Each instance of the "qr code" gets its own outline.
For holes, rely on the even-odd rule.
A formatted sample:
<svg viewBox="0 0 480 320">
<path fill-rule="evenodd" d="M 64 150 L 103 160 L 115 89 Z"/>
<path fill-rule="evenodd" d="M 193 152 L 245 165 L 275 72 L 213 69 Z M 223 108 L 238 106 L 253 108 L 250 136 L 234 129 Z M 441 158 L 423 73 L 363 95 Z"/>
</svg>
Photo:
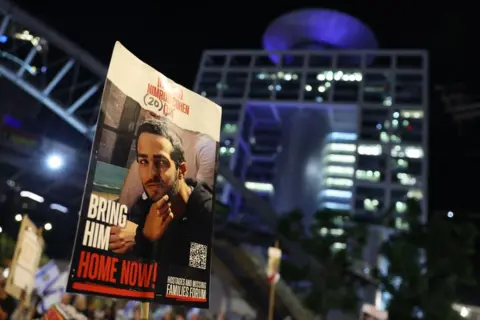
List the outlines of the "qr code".
<svg viewBox="0 0 480 320">
<path fill-rule="evenodd" d="M 195 268 L 206 270 L 208 251 L 208 246 L 193 242 L 191 242 L 190 249 L 189 262 L 189 266 Z"/>
</svg>

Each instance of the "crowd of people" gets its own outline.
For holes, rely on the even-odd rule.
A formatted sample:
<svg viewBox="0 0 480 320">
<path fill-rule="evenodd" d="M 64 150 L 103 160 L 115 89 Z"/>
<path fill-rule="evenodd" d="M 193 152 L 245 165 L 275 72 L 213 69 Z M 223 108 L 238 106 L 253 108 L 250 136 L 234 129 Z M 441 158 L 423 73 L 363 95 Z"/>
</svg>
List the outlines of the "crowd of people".
<svg viewBox="0 0 480 320">
<path fill-rule="evenodd" d="M 34 294 L 28 303 L 25 299 L 19 301 L 11 296 L 5 291 L 6 279 L 0 273 L 0 320 L 30 320 L 34 319 L 47 320 L 53 319 L 78 320 L 143 320 L 140 316 L 140 303 L 132 301 L 128 302 L 124 301 L 77 295 L 64 294 L 61 301 L 45 310 L 41 307 L 42 299 Z M 151 304 L 149 319 L 162 320 L 227 320 L 221 315 L 211 315 L 207 310 L 189 309 L 179 306 L 180 307 L 163 306 Z"/>
<path fill-rule="evenodd" d="M 90 298 L 83 295 L 73 295 L 65 294 L 61 302 L 52 306 L 48 309 L 42 312 L 38 308 L 39 300 L 34 298 L 30 303 L 16 300 L 5 292 L 4 287 L 0 288 L 0 320 L 31 320 L 35 319 L 46 320 L 54 319 L 77 320 L 141 320 L 140 309 L 140 303 L 131 304 L 132 302 L 115 301 L 109 300 L 104 301 L 95 297 Z M 183 307 L 157 306 L 150 310 L 149 319 L 162 320 L 224 320 L 223 316 L 212 316 L 206 311 L 195 309 L 187 309 Z"/>
</svg>

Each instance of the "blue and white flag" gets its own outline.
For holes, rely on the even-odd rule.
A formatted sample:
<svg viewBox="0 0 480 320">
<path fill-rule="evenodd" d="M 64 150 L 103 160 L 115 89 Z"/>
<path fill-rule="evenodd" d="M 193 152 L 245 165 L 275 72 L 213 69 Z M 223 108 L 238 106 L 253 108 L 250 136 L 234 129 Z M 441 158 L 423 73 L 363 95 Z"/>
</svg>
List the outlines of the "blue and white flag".
<svg viewBox="0 0 480 320">
<path fill-rule="evenodd" d="M 49 286 L 45 289 L 44 294 L 47 295 L 59 291 L 65 292 L 66 291 L 66 287 L 68 280 L 68 271 L 63 271 L 65 272 L 60 273 L 55 280 L 51 282 Z"/>
<path fill-rule="evenodd" d="M 66 286 L 68 279 L 68 272 L 66 271 L 60 274 L 56 278 L 48 287 L 44 290 L 42 299 L 38 305 L 37 310 L 40 313 L 42 313 L 49 309 L 52 306 L 61 302 L 61 300 L 66 291 Z"/>
<path fill-rule="evenodd" d="M 45 313 L 45 312 L 53 306 L 61 302 L 62 297 L 64 293 L 59 291 L 58 292 L 52 293 L 46 296 L 44 296 L 37 306 L 37 312 L 41 314 Z"/>
<path fill-rule="evenodd" d="M 34 287 L 37 292 L 40 296 L 43 296 L 45 291 L 49 286 L 56 281 L 60 274 L 60 271 L 55 261 L 51 260 L 50 262 L 46 264 L 38 270 L 35 278 L 35 282 Z"/>
</svg>

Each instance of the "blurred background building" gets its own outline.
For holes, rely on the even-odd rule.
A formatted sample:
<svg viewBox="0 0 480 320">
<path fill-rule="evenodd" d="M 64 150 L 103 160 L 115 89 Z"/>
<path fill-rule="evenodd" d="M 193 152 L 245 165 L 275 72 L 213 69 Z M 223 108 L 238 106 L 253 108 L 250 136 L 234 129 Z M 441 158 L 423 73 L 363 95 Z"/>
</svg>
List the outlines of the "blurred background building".
<svg viewBox="0 0 480 320">
<path fill-rule="evenodd" d="M 406 196 L 426 199 L 425 179 L 428 168 L 425 156 L 427 152 L 428 58 L 425 52 L 377 50 L 377 44 L 373 33 L 353 17 L 327 10 L 306 10 L 288 14 L 274 21 L 264 35 L 265 50 L 278 50 L 274 53 L 263 51 L 208 51 L 204 54 L 195 85 L 196 91 L 222 105 L 224 110 L 222 138 L 221 161 L 229 166 L 248 188 L 273 201 L 275 209 L 279 212 L 285 212 L 298 207 L 310 212 L 323 208 L 353 211 L 357 214 L 374 214 L 394 203 L 401 209 Z M 228 184 L 218 183 L 223 201 L 234 204 L 232 215 L 249 216 L 244 210 L 242 198 L 230 189 Z M 333 35 L 330 30 L 343 30 Z"/>
</svg>

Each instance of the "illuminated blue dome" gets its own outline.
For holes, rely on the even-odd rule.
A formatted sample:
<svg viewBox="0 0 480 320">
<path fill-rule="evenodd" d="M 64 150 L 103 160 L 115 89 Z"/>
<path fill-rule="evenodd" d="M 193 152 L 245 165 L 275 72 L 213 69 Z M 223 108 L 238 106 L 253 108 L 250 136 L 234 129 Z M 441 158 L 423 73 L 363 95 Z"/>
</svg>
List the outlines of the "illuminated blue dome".
<svg viewBox="0 0 480 320">
<path fill-rule="evenodd" d="M 288 13 L 274 20 L 268 27 L 263 36 L 263 45 L 265 50 L 272 51 L 303 49 L 316 50 L 340 49 L 351 50 L 366 50 L 370 49 L 374 50 L 378 48 L 378 43 L 375 36 L 371 30 L 359 20 L 346 14 L 332 10 L 320 9 L 305 9 Z M 269 56 L 274 63 L 278 63 L 279 56 L 274 54 Z"/>
</svg>

